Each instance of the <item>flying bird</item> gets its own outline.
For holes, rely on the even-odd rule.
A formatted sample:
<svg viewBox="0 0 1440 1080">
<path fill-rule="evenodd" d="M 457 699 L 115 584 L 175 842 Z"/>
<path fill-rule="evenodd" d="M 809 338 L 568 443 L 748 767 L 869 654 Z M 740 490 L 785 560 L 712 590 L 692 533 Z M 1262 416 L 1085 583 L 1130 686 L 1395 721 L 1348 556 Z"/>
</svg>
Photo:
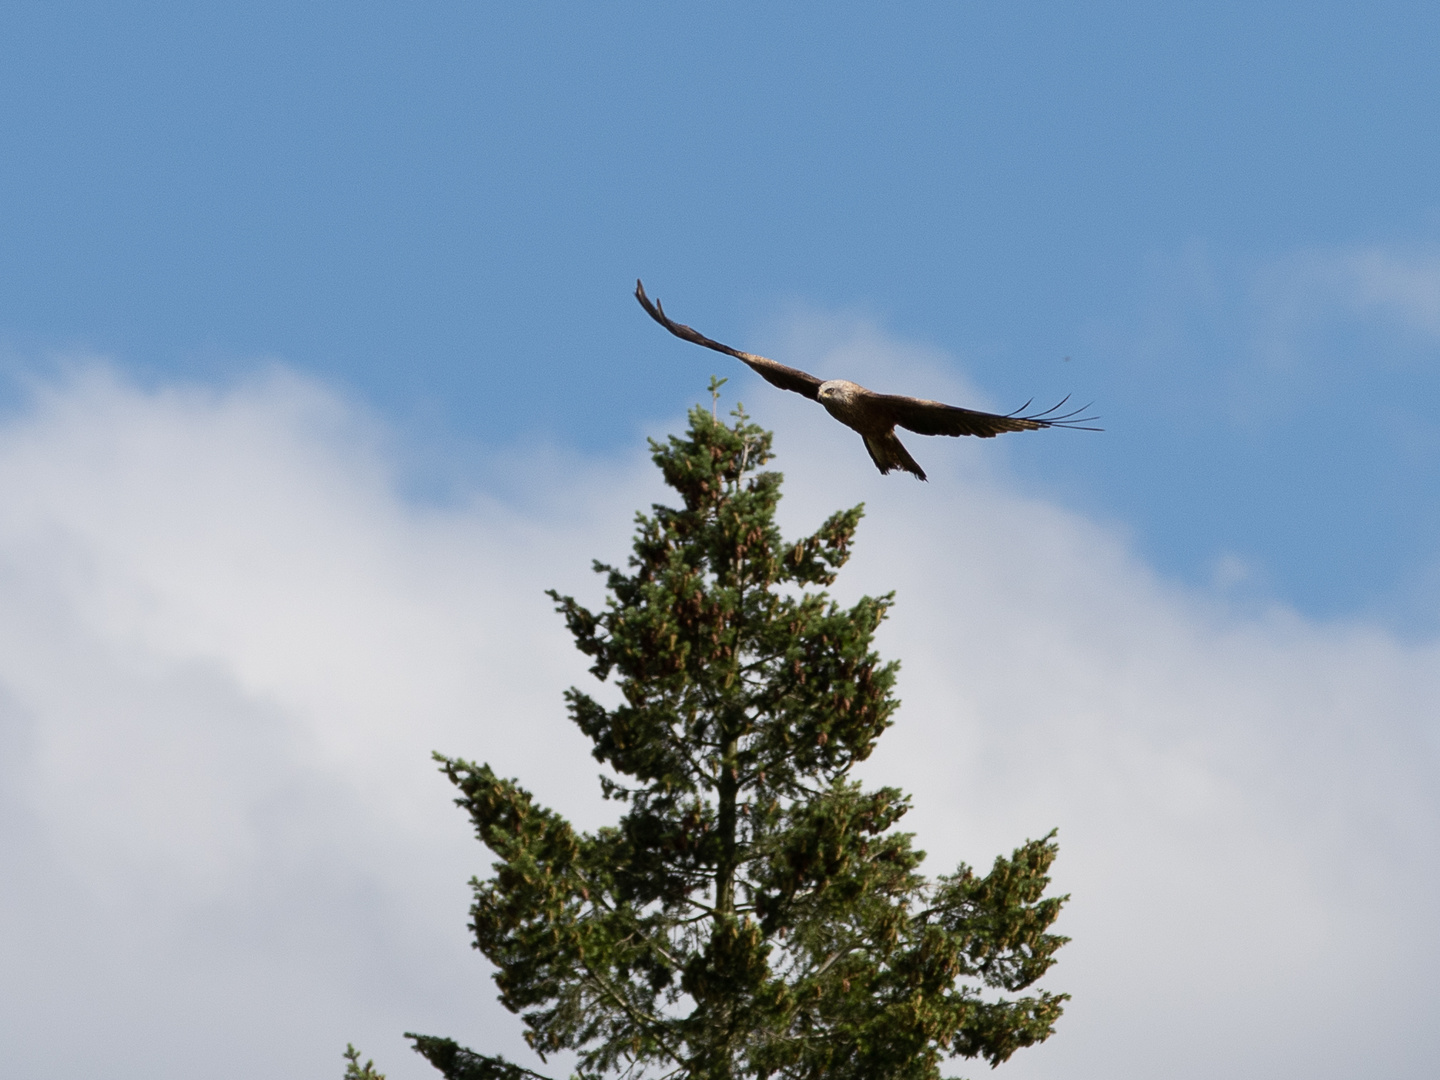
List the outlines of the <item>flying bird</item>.
<svg viewBox="0 0 1440 1080">
<path fill-rule="evenodd" d="M 636 298 L 649 315 L 676 337 L 740 359 L 769 383 L 819 402 L 831 416 L 860 434 L 870 456 L 882 475 L 899 468 L 923 481 L 928 478 L 894 433 L 897 426 L 923 435 L 972 436 L 989 438 L 1001 433 L 1055 427 L 1097 431 L 1102 429 L 1081 426 L 1096 418 L 1078 415 L 1086 410 L 1058 413 L 1068 398 L 1046 411 L 1021 416 L 1028 404 L 1013 414 L 998 415 L 948 405 L 937 401 L 897 395 L 879 394 L 847 380 L 826 380 L 768 358 L 731 348 L 669 318 L 658 301 L 652 302 L 637 279 Z"/>
</svg>

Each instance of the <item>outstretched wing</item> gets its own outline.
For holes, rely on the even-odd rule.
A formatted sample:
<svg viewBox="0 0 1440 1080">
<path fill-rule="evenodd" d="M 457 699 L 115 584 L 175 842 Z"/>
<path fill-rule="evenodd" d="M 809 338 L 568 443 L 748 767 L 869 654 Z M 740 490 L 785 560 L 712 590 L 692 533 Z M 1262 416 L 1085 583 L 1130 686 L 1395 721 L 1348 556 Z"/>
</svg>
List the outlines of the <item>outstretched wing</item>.
<svg viewBox="0 0 1440 1080">
<path fill-rule="evenodd" d="M 823 380 L 803 371 L 784 365 L 765 357 L 740 351 L 708 338 L 689 326 L 675 322 L 666 315 L 658 301 L 652 302 L 645 293 L 642 283 L 637 279 L 636 297 L 640 304 L 653 319 L 676 336 L 693 343 L 740 359 L 773 385 L 802 395 L 813 400 L 818 400 L 818 392 Z"/>
<path fill-rule="evenodd" d="M 898 426 L 926 435 L 993 437 L 1001 433 L 1055 427 L 1062 427 L 1083 430 L 1102 430 L 1081 426 L 1096 417 L 1081 416 L 1083 409 L 1060 414 L 1064 401 L 1050 409 L 1028 415 L 1012 414 L 992 414 L 949 405 L 935 401 L 902 396 L 876 394 L 871 401 L 877 412 L 882 412 Z"/>
</svg>

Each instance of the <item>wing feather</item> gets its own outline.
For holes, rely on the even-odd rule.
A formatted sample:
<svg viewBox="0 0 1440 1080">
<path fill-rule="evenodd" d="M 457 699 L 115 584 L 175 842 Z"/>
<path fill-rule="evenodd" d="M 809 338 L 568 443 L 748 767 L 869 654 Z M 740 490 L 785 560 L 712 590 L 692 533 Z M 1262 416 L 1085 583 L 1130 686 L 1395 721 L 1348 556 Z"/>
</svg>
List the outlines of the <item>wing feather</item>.
<svg viewBox="0 0 1440 1080">
<path fill-rule="evenodd" d="M 1078 417 L 1079 410 L 1056 415 L 1064 403 L 1051 409 L 1029 415 L 995 414 L 948 405 L 937 401 L 896 395 L 878 395 L 874 396 L 874 407 L 898 426 L 926 435 L 993 437 L 1001 433 L 1056 427 L 1074 428 L 1080 430 L 1101 430 L 1080 426 L 1095 417 Z"/>
<path fill-rule="evenodd" d="M 690 327 L 669 318 L 658 301 L 652 302 L 645 292 L 642 283 L 637 279 L 636 298 L 648 314 L 658 323 L 674 335 L 692 343 L 729 355 L 741 360 L 773 385 L 802 395 L 813 400 L 818 400 L 818 391 L 823 381 L 815 376 L 765 357 L 740 351 L 709 338 Z"/>
<path fill-rule="evenodd" d="M 924 435 L 931 435 L 993 437 L 1004 432 L 1032 430 L 1045 426 L 1043 422 L 982 412 L 949 405 L 937 401 L 894 395 L 876 395 L 878 406 L 899 426 Z"/>
</svg>

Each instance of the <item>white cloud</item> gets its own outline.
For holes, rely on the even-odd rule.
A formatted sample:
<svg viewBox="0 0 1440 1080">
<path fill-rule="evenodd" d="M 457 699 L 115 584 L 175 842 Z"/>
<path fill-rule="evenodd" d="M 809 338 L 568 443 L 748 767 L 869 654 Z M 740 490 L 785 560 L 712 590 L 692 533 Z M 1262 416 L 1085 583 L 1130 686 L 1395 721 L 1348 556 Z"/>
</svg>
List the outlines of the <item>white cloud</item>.
<svg viewBox="0 0 1440 1080">
<path fill-rule="evenodd" d="M 514 1051 L 517 1024 L 500 1010 L 465 933 L 466 878 L 487 862 L 427 757 L 432 748 L 492 760 L 568 812 L 594 819 L 593 761 L 564 720 L 559 692 L 585 675 L 541 589 L 591 590 L 589 558 L 623 558 L 632 512 L 660 495 L 642 455 L 607 467 L 549 453 L 525 510 L 485 498 L 451 509 L 418 508 L 399 498 L 375 424 L 322 389 L 280 372 L 226 391 L 140 391 L 96 367 L 39 391 L 33 411 L 0 429 L 0 965 L 0 1034 L 9 1073 L 37 1078 L 340 1075 L 338 1050 L 354 1039 L 397 1080 L 430 1074 L 397 1037 L 411 1027 Z M 932 483 L 874 475 L 858 439 L 812 407 L 743 377 L 731 385 L 778 435 L 792 532 L 862 498 L 871 508 L 843 592 L 899 590 L 881 648 L 902 660 L 903 711 L 868 771 L 916 793 L 913 826 L 938 865 L 979 861 L 1058 824 L 1069 944 L 1050 983 L 1076 995 L 1056 1039 L 1000 1070 L 1013 1077 L 1419 1076 L 1440 1049 L 1427 1021 L 1438 946 L 1427 903 L 1437 876 L 1437 643 L 1401 643 L 1363 624 L 1312 624 L 1280 609 L 1245 613 L 1163 581 L 1138 562 L 1121 532 L 1017 493 L 1005 481 L 1004 444 L 913 439 Z M 917 358 L 871 335 L 867 379 L 912 386 Z M 948 396 L 932 365 L 921 392 Z"/>
<path fill-rule="evenodd" d="M 1161 580 L 1136 559 L 1122 532 L 1014 493 L 1004 480 L 1002 445 L 909 439 L 933 479 L 927 486 L 870 473 L 857 439 L 820 416 L 781 398 L 775 422 L 789 437 L 825 442 L 825 452 L 786 470 L 812 517 L 828 504 L 865 499 L 869 512 L 846 589 L 898 590 L 898 607 L 884 646 L 903 661 L 901 718 L 876 755 L 875 771 L 917 792 L 914 828 L 942 866 L 959 858 L 981 863 L 995 851 L 1054 826 L 1061 828 L 1060 886 L 1074 894 L 1065 929 L 1073 936 L 1051 981 L 1077 995 L 1058 1038 L 1007 1067 L 1012 1076 L 1421 1076 L 1440 1048 L 1426 1021 L 1440 939 L 1429 923 L 1430 896 L 1440 881 L 1440 730 L 1433 704 L 1440 696 L 1440 648 L 1434 641 L 1406 645 L 1365 624 L 1308 622 L 1282 608 L 1232 607 L 1223 590 L 1198 595 Z"/>
<path fill-rule="evenodd" d="M 1440 257 L 1433 254 L 1400 253 L 1377 247 L 1371 247 L 1354 252 L 1337 261 L 1336 274 L 1347 287 L 1354 303 L 1363 310 L 1374 311 L 1391 317 L 1431 338 L 1440 338 Z"/>
<path fill-rule="evenodd" d="M 5 915 L 3 1031 L 8 1073 L 30 1076 L 325 1075 L 348 1038 L 404 1056 L 395 1076 L 424 1074 L 398 1036 L 406 1028 L 466 1027 L 497 1010 L 465 945 L 466 877 L 486 865 L 428 758 L 431 749 L 485 755 L 570 809 L 584 809 L 593 769 L 582 747 L 558 741 L 564 726 L 558 690 L 584 673 L 540 590 L 585 577 L 590 529 L 601 521 L 623 534 L 636 470 L 575 476 L 566 495 L 573 520 L 527 520 L 482 502 L 452 513 L 418 511 L 397 501 L 370 424 L 326 393 L 282 373 L 224 393 L 172 389 L 144 394 L 97 369 L 40 393 L 33 414 L 0 431 L 0 704 L 4 714 Z M 593 493 L 618 486 L 615 506 Z"/>
<path fill-rule="evenodd" d="M 1440 335 L 1440 256 L 1431 250 L 1370 245 L 1328 250 L 1300 251 L 1275 261 L 1257 274 L 1252 301 L 1257 309 L 1254 342 L 1261 360 L 1282 368 L 1293 367 L 1322 349 L 1321 330 L 1333 331 L 1337 324 L 1367 325 L 1394 339 L 1383 352 L 1396 356 L 1395 346 L 1407 338 L 1431 352 Z M 1342 338 L 1348 362 L 1366 368 L 1377 363 L 1374 347 L 1359 348 Z"/>
</svg>

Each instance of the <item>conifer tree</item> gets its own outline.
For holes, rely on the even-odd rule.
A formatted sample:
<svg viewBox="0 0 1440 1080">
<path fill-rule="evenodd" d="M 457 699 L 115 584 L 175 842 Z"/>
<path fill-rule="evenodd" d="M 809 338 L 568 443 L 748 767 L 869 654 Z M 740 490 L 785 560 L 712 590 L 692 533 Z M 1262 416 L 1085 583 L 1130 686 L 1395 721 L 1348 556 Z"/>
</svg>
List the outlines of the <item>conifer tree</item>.
<svg viewBox="0 0 1440 1080">
<path fill-rule="evenodd" d="M 609 588 L 605 608 L 594 613 L 569 597 L 550 593 L 597 679 L 615 681 L 622 703 L 610 709 L 576 688 L 566 694 L 571 717 L 610 772 L 600 784 L 624 808 L 615 826 L 584 834 L 484 764 L 436 756 L 495 861 L 491 878 L 472 881 L 475 944 L 494 965 L 502 1003 L 523 1018 L 526 1039 L 542 1056 L 574 1050 L 578 1077 L 921 1079 L 939 1077 L 946 1057 L 982 1058 L 994 1065 L 1051 1034 L 1066 995 L 1043 992 L 1017 997 L 1047 970 L 1064 938 L 1048 933 L 1065 897 L 1043 897 L 1055 852 L 1054 834 L 1024 844 L 982 876 L 965 865 L 930 882 L 918 872 L 923 855 L 896 826 L 910 803 L 896 788 L 865 789 L 850 776 L 892 720 L 897 665 L 879 660 L 871 641 L 893 597 L 865 598 L 843 609 L 823 592 L 846 560 L 863 507 L 841 511 L 799 542 L 784 542 L 774 520 L 782 477 L 768 470 L 772 437 L 736 409 L 733 425 L 716 419 L 713 409 L 694 408 L 686 437 L 652 444 L 653 458 L 682 504 L 641 514 L 627 571 L 596 563 Z M 523 1080 L 540 1074 L 439 1037 L 411 1035 L 415 1047 L 450 1080 Z"/>
</svg>

